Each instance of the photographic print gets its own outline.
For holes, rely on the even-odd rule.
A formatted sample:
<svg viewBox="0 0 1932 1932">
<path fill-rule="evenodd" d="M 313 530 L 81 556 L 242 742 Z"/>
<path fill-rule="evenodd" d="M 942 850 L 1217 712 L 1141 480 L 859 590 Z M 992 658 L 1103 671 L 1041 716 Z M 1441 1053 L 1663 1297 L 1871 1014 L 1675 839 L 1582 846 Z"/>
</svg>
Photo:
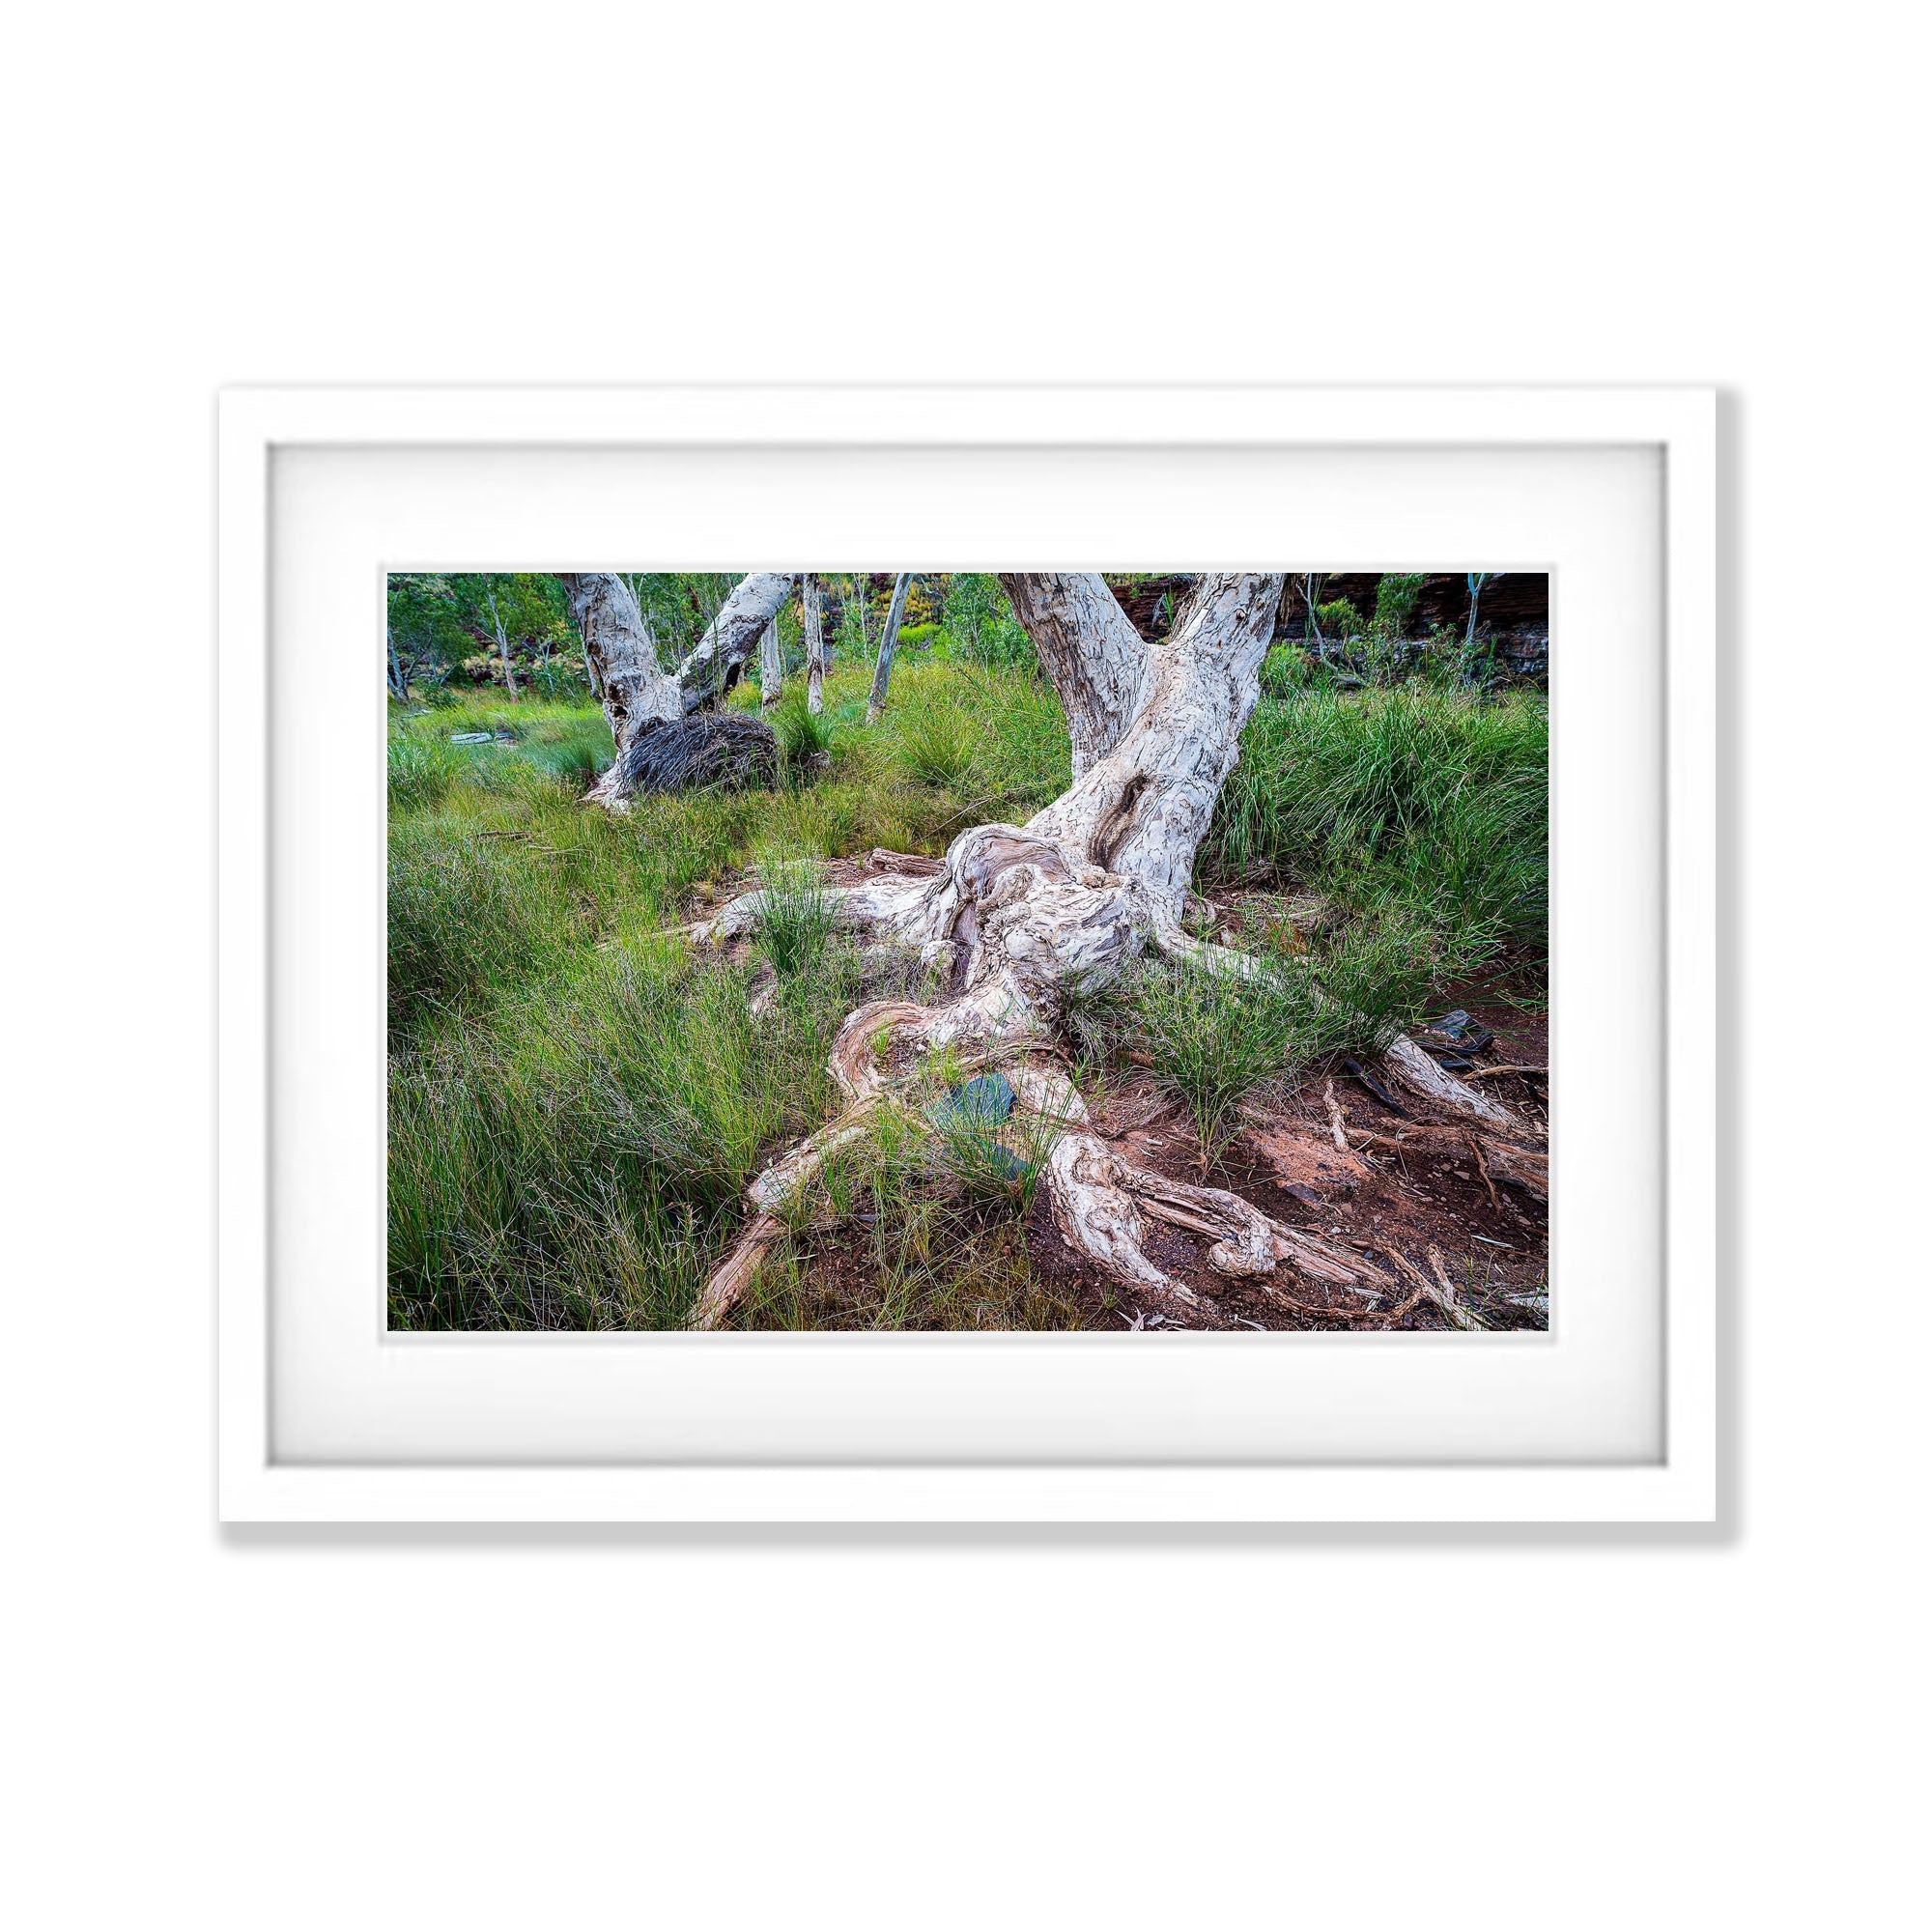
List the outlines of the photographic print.
<svg viewBox="0 0 1932 1932">
<path fill-rule="evenodd" d="M 1548 1327 L 1548 578 L 1516 571 L 392 573 L 388 579 L 388 1316 L 391 1330 L 1280 1331 L 1490 1333 Z"/>
</svg>

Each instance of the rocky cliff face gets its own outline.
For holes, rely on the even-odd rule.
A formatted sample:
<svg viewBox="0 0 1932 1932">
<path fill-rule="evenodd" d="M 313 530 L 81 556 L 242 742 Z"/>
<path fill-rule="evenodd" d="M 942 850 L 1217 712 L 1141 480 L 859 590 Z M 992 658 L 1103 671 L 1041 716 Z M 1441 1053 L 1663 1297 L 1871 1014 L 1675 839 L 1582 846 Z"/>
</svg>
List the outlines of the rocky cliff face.
<svg viewBox="0 0 1932 1932">
<path fill-rule="evenodd" d="M 1479 631 L 1489 634 L 1498 654 L 1517 675 L 1537 678 L 1547 674 L 1549 630 L 1549 581 L 1547 573 L 1505 573 L 1483 586 L 1479 602 Z M 1176 573 L 1135 579 L 1108 578 L 1129 618 L 1143 636 L 1154 640 L 1166 637 L 1173 611 L 1195 580 L 1193 574 Z M 1425 574 L 1408 631 L 1419 639 L 1441 625 L 1462 633 L 1467 625 L 1470 600 L 1465 572 Z M 1347 598 L 1366 621 L 1373 613 L 1382 573 L 1334 573 L 1321 576 L 1316 593 L 1321 605 Z M 1299 639 L 1305 635 L 1307 612 L 1301 576 L 1292 576 L 1277 621 L 1276 637 Z"/>
</svg>

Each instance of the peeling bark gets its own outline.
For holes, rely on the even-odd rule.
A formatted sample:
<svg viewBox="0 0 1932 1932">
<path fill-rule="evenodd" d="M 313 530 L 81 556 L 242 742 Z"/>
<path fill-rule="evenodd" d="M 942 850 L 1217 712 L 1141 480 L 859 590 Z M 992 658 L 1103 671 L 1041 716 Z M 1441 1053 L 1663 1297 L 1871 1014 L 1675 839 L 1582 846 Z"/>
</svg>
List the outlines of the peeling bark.
<svg viewBox="0 0 1932 1932">
<path fill-rule="evenodd" d="M 616 769 L 639 724 L 646 719 L 680 720 L 684 709 L 676 679 L 664 672 L 651 631 L 630 587 L 612 573 L 583 573 L 559 575 L 582 636 L 585 656 L 613 738 L 617 758 L 590 796 L 605 803 L 604 784 Z"/>
<path fill-rule="evenodd" d="M 875 724 L 886 703 L 895 648 L 909 588 L 910 573 L 901 573 L 897 576 L 876 661 L 867 716 L 867 724 Z"/>
<path fill-rule="evenodd" d="M 760 641 L 760 704 L 767 707 L 781 700 L 782 688 L 782 657 L 775 616 L 767 625 Z"/>
<path fill-rule="evenodd" d="M 999 580 L 1065 709 L 1072 746 L 1073 777 L 1076 783 L 1118 744 L 1145 703 L 1150 690 L 1151 654 L 1104 580 L 1096 574 L 1009 573 Z"/>
<path fill-rule="evenodd" d="M 1220 789 L 1239 757 L 1239 737 L 1259 696 L 1258 669 L 1266 648 L 1283 580 L 1280 576 L 1218 574 L 1203 578 L 1170 642 L 1151 658 L 1145 695 L 1130 724 L 1065 794 L 1028 822 L 1028 834 L 1056 843 L 1078 860 L 1137 878 L 1152 896 L 1163 924 L 1179 925 L 1199 844 L 1206 835 Z"/>
<path fill-rule="evenodd" d="M 676 669 L 686 710 L 720 700 L 737 682 L 765 630 L 790 594 L 796 579 L 792 573 L 750 573 L 734 586 L 696 648 Z"/>
</svg>

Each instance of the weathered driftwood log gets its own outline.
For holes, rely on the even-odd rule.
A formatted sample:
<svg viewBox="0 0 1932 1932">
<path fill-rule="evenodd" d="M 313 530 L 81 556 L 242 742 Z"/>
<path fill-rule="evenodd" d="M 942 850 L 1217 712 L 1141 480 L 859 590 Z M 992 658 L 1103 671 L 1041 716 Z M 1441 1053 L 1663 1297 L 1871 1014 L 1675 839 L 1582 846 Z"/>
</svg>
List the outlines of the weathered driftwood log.
<svg viewBox="0 0 1932 1932">
<path fill-rule="evenodd" d="M 772 727 L 756 718 L 732 712 L 699 714 L 676 721 L 647 720 L 638 726 L 627 749 L 606 776 L 607 795 L 613 803 L 639 795 L 718 784 L 768 787 L 776 781 L 780 763 L 779 742 Z"/>
</svg>

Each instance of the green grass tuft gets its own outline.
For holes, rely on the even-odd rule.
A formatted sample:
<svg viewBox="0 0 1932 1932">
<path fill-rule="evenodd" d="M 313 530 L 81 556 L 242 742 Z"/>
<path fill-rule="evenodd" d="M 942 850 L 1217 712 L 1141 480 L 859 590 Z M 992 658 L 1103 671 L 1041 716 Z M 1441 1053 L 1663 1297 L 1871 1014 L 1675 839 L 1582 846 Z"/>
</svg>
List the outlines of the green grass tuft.
<svg viewBox="0 0 1932 1932">
<path fill-rule="evenodd" d="M 759 946 L 780 979 L 793 979 L 816 966 L 823 956 L 833 926 L 833 902 L 823 887 L 817 867 L 809 862 L 773 860 L 762 867 L 763 911 L 759 934 Z"/>
</svg>

